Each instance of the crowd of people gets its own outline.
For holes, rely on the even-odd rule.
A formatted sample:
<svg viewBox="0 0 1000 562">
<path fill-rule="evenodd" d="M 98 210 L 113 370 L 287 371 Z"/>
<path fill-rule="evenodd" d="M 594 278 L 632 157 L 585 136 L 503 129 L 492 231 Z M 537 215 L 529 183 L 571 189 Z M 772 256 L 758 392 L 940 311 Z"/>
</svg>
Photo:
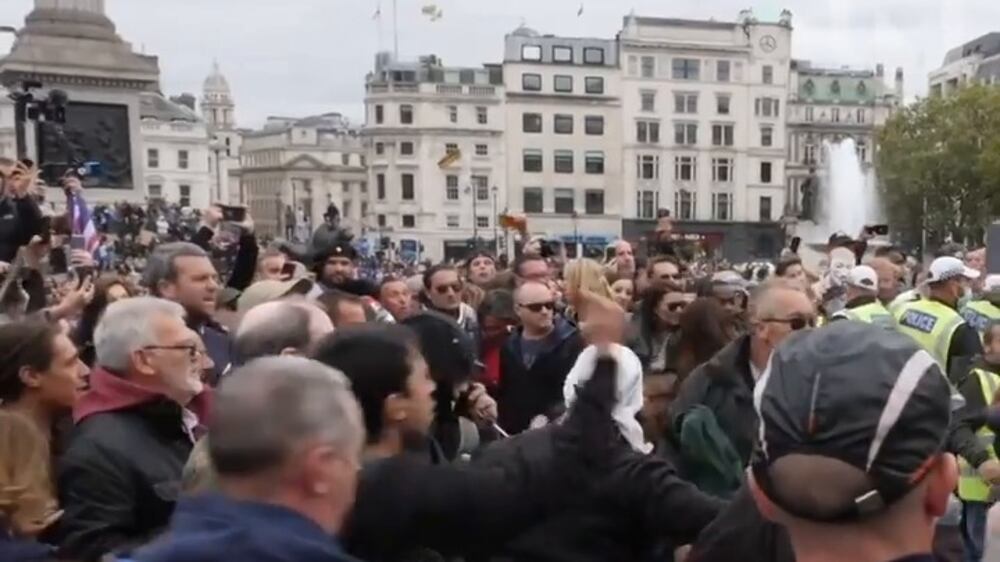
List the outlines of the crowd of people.
<svg viewBox="0 0 1000 562">
<path fill-rule="evenodd" d="M 70 274 L 50 289 L 50 262 L 64 235 L 9 227 L 35 216 L 18 177 L 7 177 L 0 207 L 4 315 L 0 321 L 0 561 L 445 561 L 868 561 L 983 560 L 988 511 L 1000 487 L 995 431 L 1000 425 L 1000 276 L 986 275 L 984 252 L 949 248 L 923 268 L 893 247 L 868 248 L 865 240 L 832 235 L 827 260 L 817 272 L 789 251 L 776 263 L 736 269 L 688 263 L 660 239 L 654 256 L 636 257 L 629 242 L 618 241 L 608 262 L 548 255 L 532 240 L 507 269 L 488 252 L 474 252 L 461 264 L 443 263 L 366 278 L 353 240 L 331 220 L 319 228 L 307 250 L 257 239 L 249 216 L 234 233 L 216 206 L 205 210 L 180 240 L 151 245 L 140 271 L 104 270 L 89 251 L 66 250 Z"/>
</svg>

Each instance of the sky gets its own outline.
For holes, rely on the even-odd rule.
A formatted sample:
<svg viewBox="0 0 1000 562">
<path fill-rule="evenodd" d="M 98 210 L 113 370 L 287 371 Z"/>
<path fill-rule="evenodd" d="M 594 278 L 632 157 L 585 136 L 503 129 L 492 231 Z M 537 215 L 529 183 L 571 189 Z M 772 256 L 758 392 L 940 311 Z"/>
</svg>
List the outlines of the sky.
<svg viewBox="0 0 1000 562">
<path fill-rule="evenodd" d="M 436 53 L 447 65 L 470 66 L 502 60 L 504 35 L 523 23 L 545 34 L 613 38 L 632 9 L 637 15 L 734 21 L 740 10 L 752 6 L 759 20 L 775 20 L 783 7 L 793 11 L 793 56 L 825 66 L 873 69 L 876 63 L 884 63 L 890 80 L 897 65 L 905 69 L 907 98 L 926 94 L 928 73 L 941 64 L 947 50 L 990 31 L 1000 31 L 1000 0 L 609 0 L 396 0 L 400 58 Z M 190 92 L 200 96 L 203 82 L 217 59 L 231 86 L 237 105 L 236 113 L 239 126 L 259 127 L 269 115 L 298 116 L 337 111 L 360 123 L 363 113 L 364 80 L 377 51 L 393 49 L 393 0 L 106 0 L 107 10 L 122 37 L 140 51 L 159 56 L 162 90 L 169 95 Z M 20 26 L 33 5 L 33 0 L 1 0 L 0 25 Z M 443 16 L 435 22 L 421 13 L 423 6 L 434 4 Z M 0 35 L 0 54 L 9 51 L 10 35 Z"/>
</svg>

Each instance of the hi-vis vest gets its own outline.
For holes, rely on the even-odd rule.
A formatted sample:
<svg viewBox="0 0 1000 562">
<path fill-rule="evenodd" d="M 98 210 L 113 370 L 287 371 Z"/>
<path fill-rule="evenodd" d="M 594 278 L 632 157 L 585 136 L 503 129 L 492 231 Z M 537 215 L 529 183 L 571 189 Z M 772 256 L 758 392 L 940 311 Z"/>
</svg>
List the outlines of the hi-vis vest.
<svg viewBox="0 0 1000 562">
<path fill-rule="evenodd" d="M 889 311 L 879 302 L 877 301 L 851 309 L 845 309 L 833 315 L 833 318 L 840 318 L 868 323 L 890 328 L 895 326 L 895 322 Z"/>
<path fill-rule="evenodd" d="M 977 300 L 967 303 L 961 310 L 961 315 L 969 325 L 978 331 L 982 335 L 991 321 L 1000 320 L 1000 309 L 989 302 L 984 300 Z"/>
<path fill-rule="evenodd" d="M 958 486 L 958 495 L 964 501 L 987 502 L 990 496 L 990 485 L 980 477 L 976 469 L 971 466 L 964 458 L 959 457 L 960 476 Z M 974 369 L 973 373 L 978 376 L 986 404 L 993 404 L 995 395 L 1000 386 L 1000 375 L 979 369 Z M 977 439 L 988 453 L 990 459 L 998 459 L 994 448 L 995 434 L 985 425 L 976 432 Z"/>
<path fill-rule="evenodd" d="M 953 309 L 937 301 L 922 299 L 900 306 L 895 312 L 896 327 L 900 332 L 910 336 L 938 362 L 941 370 L 947 372 L 947 362 L 952 336 L 956 330 L 964 321 L 961 315 Z"/>
</svg>

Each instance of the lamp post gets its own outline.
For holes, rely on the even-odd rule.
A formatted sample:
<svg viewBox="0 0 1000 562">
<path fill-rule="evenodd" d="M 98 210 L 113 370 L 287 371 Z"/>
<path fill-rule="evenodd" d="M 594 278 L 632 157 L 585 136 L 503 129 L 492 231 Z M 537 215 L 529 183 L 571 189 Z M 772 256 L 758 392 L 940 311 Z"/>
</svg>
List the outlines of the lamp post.
<svg viewBox="0 0 1000 562">
<path fill-rule="evenodd" d="M 574 247 L 574 257 L 579 259 L 581 246 L 579 241 L 578 226 L 578 213 L 574 210 L 572 213 L 573 229 L 574 237 L 573 235 Z"/>
<path fill-rule="evenodd" d="M 473 251 L 478 250 L 479 245 L 478 242 L 477 199 L 478 194 L 475 186 L 470 185 L 466 189 L 466 193 L 471 194 L 472 202 L 473 226 Z"/>
<path fill-rule="evenodd" d="M 498 188 L 494 185 L 491 190 L 492 194 L 492 200 L 493 206 L 492 210 L 493 232 L 493 247 L 494 260 L 498 257 L 499 252 L 498 231 L 498 212 L 497 202 Z"/>
</svg>

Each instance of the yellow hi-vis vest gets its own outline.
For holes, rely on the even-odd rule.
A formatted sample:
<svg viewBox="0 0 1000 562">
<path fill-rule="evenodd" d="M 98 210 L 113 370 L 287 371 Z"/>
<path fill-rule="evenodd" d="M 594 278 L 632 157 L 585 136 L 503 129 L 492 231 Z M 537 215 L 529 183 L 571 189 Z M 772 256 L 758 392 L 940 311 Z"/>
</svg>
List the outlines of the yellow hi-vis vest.
<svg viewBox="0 0 1000 562">
<path fill-rule="evenodd" d="M 961 309 L 961 315 L 969 325 L 978 331 L 982 335 L 985 331 L 988 325 L 993 321 L 1000 320 L 1000 309 L 988 301 L 984 300 L 977 300 L 968 303 Z"/>
<path fill-rule="evenodd" d="M 990 484 L 981 478 L 976 470 L 963 458 L 959 457 L 959 463 L 960 475 L 958 485 L 958 495 L 963 501 L 986 502 L 990 500 Z M 985 404 L 989 405 L 993 403 L 995 394 L 1000 387 L 1000 375 L 995 374 L 981 369 L 974 369 L 973 373 L 978 376 L 985 400 Z M 977 439 L 987 451 L 990 459 L 998 459 L 994 448 L 995 434 L 985 425 L 976 432 Z"/>
<path fill-rule="evenodd" d="M 957 311 L 937 301 L 923 299 L 905 304 L 895 311 L 896 327 L 900 332 L 910 336 L 938 362 L 942 371 L 947 372 L 947 365 L 948 355 L 953 334 L 964 321 Z"/>
<path fill-rule="evenodd" d="M 890 328 L 895 326 L 895 321 L 889 311 L 880 302 L 876 301 L 871 303 L 851 309 L 845 309 L 833 315 L 834 318 L 842 318 L 850 320 L 858 321 Z"/>
</svg>

